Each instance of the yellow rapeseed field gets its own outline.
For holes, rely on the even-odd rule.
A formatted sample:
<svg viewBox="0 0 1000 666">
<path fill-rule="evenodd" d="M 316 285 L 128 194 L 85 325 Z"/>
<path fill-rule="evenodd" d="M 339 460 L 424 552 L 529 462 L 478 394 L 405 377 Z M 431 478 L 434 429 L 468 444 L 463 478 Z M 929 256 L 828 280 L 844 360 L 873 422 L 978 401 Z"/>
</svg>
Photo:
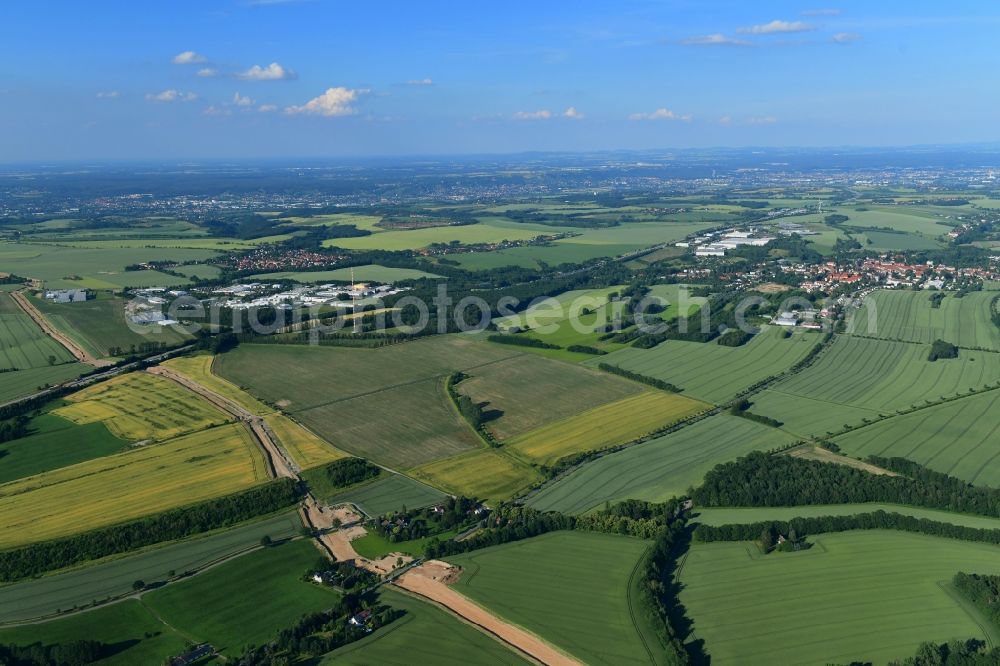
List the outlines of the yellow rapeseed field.
<svg viewBox="0 0 1000 666">
<path fill-rule="evenodd" d="M 607 448 L 630 441 L 711 407 L 706 403 L 679 395 L 658 391 L 645 391 L 583 412 L 578 415 L 550 423 L 509 441 L 504 448 L 531 462 L 550 465 L 566 455 Z"/>
<path fill-rule="evenodd" d="M 79 424 L 102 421 L 112 433 L 123 439 L 135 442 L 147 440 L 161 441 L 230 421 L 230 417 L 196 394 L 174 382 L 146 373 L 127 374 L 87 388 L 67 397 L 70 404 L 55 409 L 54 413 Z"/>
<path fill-rule="evenodd" d="M 245 428 L 237 424 L 228 424 L 164 442 L 136 448 L 130 451 L 70 466 L 0 485 L 0 549 L 61 537 L 138 518 L 142 516 L 232 493 L 268 480 L 267 468 L 257 445 Z"/>
</svg>

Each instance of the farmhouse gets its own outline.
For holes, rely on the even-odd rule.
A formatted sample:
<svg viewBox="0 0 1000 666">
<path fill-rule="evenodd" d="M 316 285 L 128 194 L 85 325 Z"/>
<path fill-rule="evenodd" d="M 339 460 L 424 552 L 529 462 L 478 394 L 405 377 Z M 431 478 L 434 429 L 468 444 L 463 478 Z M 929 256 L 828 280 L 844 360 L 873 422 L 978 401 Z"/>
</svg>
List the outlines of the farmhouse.
<svg viewBox="0 0 1000 666">
<path fill-rule="evenodd" d="M 778 317 L 774 319 L 772 323 L 779 326 L 793 327 L 797 325 L 798 320 L 796 316 L 793 312 L 782 312 Z"/>
</svg>

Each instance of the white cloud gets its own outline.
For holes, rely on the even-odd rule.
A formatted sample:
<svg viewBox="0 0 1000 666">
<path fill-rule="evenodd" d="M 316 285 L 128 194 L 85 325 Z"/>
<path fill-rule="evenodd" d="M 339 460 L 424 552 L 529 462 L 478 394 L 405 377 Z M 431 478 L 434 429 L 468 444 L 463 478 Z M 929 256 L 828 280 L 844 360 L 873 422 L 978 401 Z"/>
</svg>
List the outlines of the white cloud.
<svg viewBox="0 0 1000 666">
<path fill-rule="evenodd" d="M 199 64 L 207 62 L 207 57 L 190 50 L 179 53 L 172 58 L 172 63 L 182 65 L 193 64 Z"/>
<path fill-rule="evenodd" d="M 583 113 L 579 112 L 575 107 L 571 106 L 564 111 L 563 110 L 562 116 L 566 118 L 578 120 L 582 119 L 585 117 Z"/>
<path fill-rule="evenodd" d="M 804 32 L 814 30 L 816 26 L 800 21 L 790 21 L 774 20 L 769 23 L 737 28 L 737 33 L 744 34 L 764 35 L 771 34 Z"/>
<path fill-rule="evenodd" d="M 147 101 L 160 102 L 189 102 L 198 98 L 193 92 L 184 93 L 174 89 L 168 89 L 158 93 L 148 93 L 144 96 Z"/>
<path fill-rule="evenodd" d="M 364 89 L 349 89 L 345 87 L 331 87 L 322 94 L 303 105 L 293 105 L 285 108 L 285 113 L 292 114 L 304 114 L 319 115 L 330 117 L 351 115 L 357 112 L 353 105 L 361 95 L 367 94 L 370 90 Z"/>
<path fill-rule="evenodd" d="M 768 125 L 773 124 L 777 122 L 777 118 L 773 116 L 760 116 L 756 117 L 750 117 L 745 120 L 746 124 L 751 125 Z"/>
<path fill-rule="evenodd" d="M 552 112 L 546 109 L 528 112 L 526 111 L 519 111 L 514 113 L 512 117 L 516 120 L 546 120 L 552 118 Z"/>
<path fill-rule="evenodd" d="M 633 113 L 628 118 L 633 121 L 656 120 L 671 120 L 690 121 L 693 117 L 689 114 L 678 114 L 673 111 L 666 108 L 660 108 L 650 113 Z"/>
<path fill-rule="evenodd" d="M 272 104 L 263 104 L 258 107 L 258 112 L 266 113 L 273 112 L 277 110 L 277 106 Z"/>
<path fill-rule="evenodd" d="M 801 11 L 802 16 L 837 16 L 841 14 L 841 10 L 838 8 L 818 8 Z"/>
<path fill-rule="evenodd" d="M 861 35 L 854 33 L 840 32 L 833 35 L 831 40 L 839 44 L 846 44 L 857 41 L 861 39 Z"/>
<path fill-rule="evenodd" d="M 119 98 L 122 94 L 116 90 L 110 91 L 100 91 L 96 93 L 96 99 L 112 99 Z"/>
<path fill-rule="evenodd" d="M 728 115 L 724 115 L 718 119 L 718 123 L 725 126 L 728 126 L 732 124 L 732 117 Z"/>
<path fill-rule="evenodd" d="M 706 46 L 748 46 L 750 42 L 726 36 L 720 33 L 717 33 L 708 35 L 691 37 L 681 40 L 681 44 L 687 45 Z"/>
<path fill-rule="evenodd" d="M 275 61 L 266 67 L 255 65 L 247 70 L 236 75 L 238 79 L 260 81 L 289 80 L 297 78 L 297 75 L 291 70 L 285 68 Z"/>
<path fill-rule="evenodd" d="M 431 78 L 423 78 L 421 79 L 416 79 L 407 81 L 407 85 L 414 86 L 424 86 L 422 87 L 431 86 L 435 85 Z"/>
<path fill-rule="evenodd" d="M 228 116 L 232 114 L 232 111 L 228 108 L 211 105 L 202 112 L 206 115 L 213 116 Z"/>
<path fill-rule="evenodd" d="M 233 97 L 232 104 L 236 106 L 245 107 L 253 106 L 255 104 L 255 100 L 252 99 L 247 96 L 241 96 L 239 92 L 235 92 Z"/>
<path fill-rule="evenodd" d="M 197 71 L 197 76 L 205 78 L 217 77 L 219 73 L 217 69 L 210 67 L 206 67 L 201 69 Z"/>
</svg>

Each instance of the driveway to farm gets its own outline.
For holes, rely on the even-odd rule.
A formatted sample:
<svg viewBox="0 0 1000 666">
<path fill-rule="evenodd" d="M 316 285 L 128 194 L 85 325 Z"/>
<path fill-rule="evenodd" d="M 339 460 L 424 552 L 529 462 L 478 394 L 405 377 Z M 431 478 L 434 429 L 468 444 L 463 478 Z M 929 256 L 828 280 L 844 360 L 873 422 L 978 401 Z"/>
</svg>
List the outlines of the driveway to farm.
<svg viewBox="0 0 1000 666">
<path fill-rule="evenodd" d="M 41 312 L 26 298 L 23 291 L 13 291 L 10 295 L 21 308 L 47 335 L 61 344 L 79 361 L 97 367 L 105 367 L 112 364 L 109 360 L 95 358 L 68 337 L 51 325 Z"/>
<path fill-rule="evenodd" d="M 503 620 L 449 587 L 446 582 L 454 577 L 456 572 L 453 566 L 437 560 L 430 560 L 402 574 L 394 583 L 403 589 L 440 604 L 477 628 L 493 635 L 517 650 L 544 664 L 551 666 L 583 666 L 581 662 L 563 653 L 540 638 Z"/>
</svg>

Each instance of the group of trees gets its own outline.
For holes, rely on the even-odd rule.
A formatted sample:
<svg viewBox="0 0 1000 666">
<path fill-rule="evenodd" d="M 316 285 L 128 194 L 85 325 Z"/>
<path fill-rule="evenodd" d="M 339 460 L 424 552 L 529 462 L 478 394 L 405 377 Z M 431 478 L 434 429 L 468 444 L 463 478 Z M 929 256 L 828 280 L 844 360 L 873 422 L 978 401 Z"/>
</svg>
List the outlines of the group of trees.
<svg viewBox="0 0 1000 666">
<path fill-rule="evenodd" d="M 30 418 L 22 414 L 4 422 L 0 423 L 0 443 L 12 441 L 23 437 L 29 434 L 29 428 Z"/>
<path fill-rule="evenodd" d="M 362 458 L 350 457 L 337 460 L 325 466 L 324 473 L 330 484 L 336 488 L 344 488 L 379 476 L 383 472 L 381 468 Z"/>
<path fill-rule="evenodd" d="M 257 516 L 270 513 L 293 504 L 300 499 L 300 490 L 296 481 L 283 478 L 235 494 L 156 514 L 125 523 L 55 540 L 37 543 L 11 550 L 0 552 L 0 582 L 11 582 L 75 564 L 137 549 L 146 546 L 236 524 Z"/>
<path fill-rule="evenodd" d="M 521 540 L 556 530 L 573 528 L 575 522 L 572 517 L 552 512 L 541 512 L 529 507 L 500 502 L 487 519 L 488 526 L 472 536 L 461 541 L 449 540 L 433 540 L 425 547 L 425 555 L 430 558 L 439 558 L 466 552 L 504 543 Z"/>
<path fill-rule="evenodd" d="M 86 639 L 45 645 L 39 642 L 26 645 L 0 644 L 0 664 L 7 666 L 81 666 L 92 663 L 111 655 L 111 646 L 101 642 Z"/>
<path fill-rule="evenodd" d="M 953 579 L 953 585 L 976 605 L 995 625 L 1000 626 L 1000 576 L 958 572 Z"/>
<path fill-rule="evenodd" d="M 928 360 L 933 362 L 939 359 L 953 359 L 958 357 L 959 349 L 956 345 L 938 339 L 933 342 L 928 355 Z"/>
<path fill-rule="evenodd" d="M 649 385 L 653 387 L 664 391 L 676 393 L 681 392 L 681 389 L 674 385 L 663 380 L 627 370 L 612 364 L 602 362 L 597 366 L 600 370 L 621 376 L 634 381 Z"/>
<path fill-rule="evenodd" d="M 447 498 L 442 504 L 431 507 L 388 514 L 375 520 L 370 525 L 371 530 L 392 542 L 397 542 L 426 537 L 452 530 L 459 530 L 474 526 L 481 518 L 473 512 L 481 505 L 479 501 L 473 498 L 460 496 Z"/>
<path fill-rule="evenodd" d="M 878 502 L 896 503 L 977 515 L 1000 516 L 1000 490 L 975 486 L 905 459 L 870 457 L 867 462 L 894 472 L 899 475 L 877 475 L 853 467 L 759 452 L 754 452 L 735 461 L 718 465 L 706 474 L 703 484 L 693 491 L 692 498 L 700 506 L 782 506 Z"/>
<path fill-rule="evenodd" d="M 505 334 L 492 334 L 486 338 L 491 342 L 512 345 L 546 349 L 562 349 L 559 345 L 548 343 L 531 337 Z"/>
<path fill-rule="evenodd" d="M 784 424 L 782 422 L 771 417 L 753 413 L 748 411 L 752 404 L 748 399 L 739 399 L 734 403 L 730 409 L 731 414 L 737 416 L 766 425 L 777 428 Z"/>
</svg>

